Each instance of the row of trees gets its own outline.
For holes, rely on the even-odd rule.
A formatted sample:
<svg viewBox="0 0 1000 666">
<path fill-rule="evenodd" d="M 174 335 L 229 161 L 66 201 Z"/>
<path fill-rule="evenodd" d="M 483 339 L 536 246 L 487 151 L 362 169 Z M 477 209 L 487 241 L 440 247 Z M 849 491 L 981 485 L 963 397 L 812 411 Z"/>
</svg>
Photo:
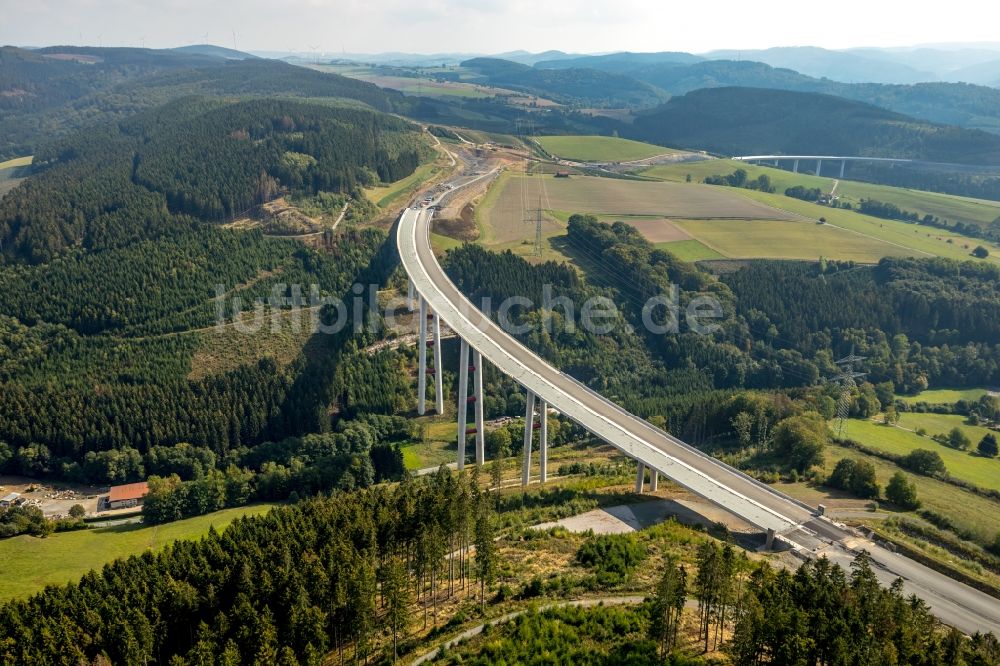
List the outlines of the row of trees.
<svg viewBox="0 0 1000 666">
<path fill-rule="evenodd" d="M 771 182 L 770 177 L 766 174 L 761 174 L 755 179 L 750 179 L 745 169 L 738 168 L 732 174 L 726 175 L 711 175 L 704 178 L 703 183 L 711 185 L 722 185 L 732 187 L 756 190 L 768 193 L 773 193 L 775 189 Z"/>
<path fill-rule="evenodd" d="M 271 500 L 296 499 L 321 493 L 367 487 L 376 482 L 400 479 L 406 474 L 400 449 L 391 439 L 401 439 L 397 434 L 386 441 L 376 429 L 361 421 L 347 423 L 339 432 L 309 435 L 261 445 L 235 453 L 240 465 L 232 463 L 222 471 L 213 469 L 191 480 L 183 481 L 176 471 L 165 477 L 155 475 L 149 478 L 149 492 L 143 504 L 144 522 L 156 524 L 207 513 L 227 507 L 240 506 L 252 500 Z"/>
<path fill-rule="evenodd" d="M 882 491 L 876 477 L 874 465 L 870 461 L 845 458 L 839 461 L 825 483 L 832 487 L 847 491 L 863 499 L 878 499 Z M 897 470 L 890 479 L 885 488 L 885 498 L 902 509 L 914 510 L 920 507 L 920 502 L 917 496 L 916 485 L 901 472 Z"/>
</svg>

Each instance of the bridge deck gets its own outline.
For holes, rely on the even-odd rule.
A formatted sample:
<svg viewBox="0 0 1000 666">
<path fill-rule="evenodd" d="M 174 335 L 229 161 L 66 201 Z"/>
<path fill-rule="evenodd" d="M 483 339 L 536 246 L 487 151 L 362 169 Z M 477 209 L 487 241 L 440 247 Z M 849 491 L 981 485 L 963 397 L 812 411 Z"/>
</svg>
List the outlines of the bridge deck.
<svg viewBox="0 0 1000 666">
<path fill-rule="evenodd" d="M 777 533 L 789 532 L 814 517 L 811 508 L 698 451 L 623 409 L 549 364 L 519 343 L 488 318 L 460 293 L 441 268 L 433 254 L 427 235 L 430 227 L 428 213 L 419 209 L 406 209 L 398 223 L 397 240 L 402 262 L 418 291 L 447 325 L 507 375 L 598 437 L 686 488 L 763 529 L 773 529 Z"/>
</svg>

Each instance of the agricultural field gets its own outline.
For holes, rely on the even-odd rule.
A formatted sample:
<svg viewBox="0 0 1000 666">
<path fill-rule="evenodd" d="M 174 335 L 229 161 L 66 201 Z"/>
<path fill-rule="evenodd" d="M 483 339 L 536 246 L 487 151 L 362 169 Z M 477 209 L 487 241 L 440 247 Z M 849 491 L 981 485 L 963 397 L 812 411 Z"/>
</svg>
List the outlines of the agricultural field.
<svg viewBox="0 0 1000 666">
<path fill-rule="evenodd" d="M 925 449 L 937 452 L 944 462 L 949 474 L 956 478 L 984 488 L 1000 490 L 1000 459 L 987 459 L 976 454 L 976 444 L 989 432 L 986 428 L 965 425 L 963 417 L 955 415 L 903 413 L 897 426 L 887 426 L 870 421 L 851 420 L 848 425 L 848 437 L 871 448 L 898 455 L 906 455 L 915 449 Z M 960 427 L 973 443 L 968 451 L 958 450 L 934 441 L 931 436 L 937 434 L 946 434 L 954 427 Z M 925 428 L 927 436 L 917 435 L 914 431 L 919 428 Z"/>
<path fill-rule="evenodd" d="M 802 185 L 808 187 L 818 187 L 827 193 L 833 185 L 833 179 L 805 174 L 795 174 L 781 169 L 762 167 L 728 159 L 711 159 L 707 160 L 660 165 L 641 170 L 642 176 L 673 182 L 685 182 L 689 174 L 693 183 L 701 183 L 706 177 L 714 175 L 727 175 L 738 169 L 744 169 L 752 180 L 763 173 L 769 176 L 778 193 L 783 193 L 784 189 L 796 185 Z"/>
<path fill-rule="evenodd" d="M 478 85 L 466 82 L 444 81 L 431 78 L 388 74 L 386 68 L 370 68 L 363 65 L 352 64 L 346 65 L 318 65 L 310 65 L 310 68 L 325 72 L 338 74 L 372 83 L 380 87 L 396 90 L 408 94 L 432 97 L 451 97 L 480 98 L 492 96 L 497 93 Z"/>
<path fill-rule="evenodd" d="M 33 160 L 32 156 L 27 156 L 0 162 L 0 197 L 16 187 L 24 178 L 24 171 L 23 167 L 29 166 Z"/>
<path fill-rule="evenodd" d="M 528 231 L 533 239 L 534 226 L 526 223 L 529 211 L 539 207 L 551 213 L 587 213 L 609 217 L 619 216 L 682 219 L 715 218 L 771 220 L 798 219 L 797 215 L 775 209 L 765 204 L 752 201 L 727 188 L 700 185 L 696 186 L 674 183 L 638 181 L 581 176 L 564 179 L 547 176 L 524 176 L 508 174 L 497 182 L 477 210 L 477 218 L 481 225 L 488 228 L 485 237 L 486 242 L 504 243 L 525 238 Z M 550 225 L 559 225 L 558 218 L 553 216 Z"/>
<path fill-rule="evenodd" d="M 890 244 L 904 251 L 907 256 L 922 257 L 938 256 L 960 260 L 974 260 L 970 254 L 972 249 L 981 244 L 990 245 L 983 241 L 936 229 L 900 221 L 886 220 L 865 215 L 849 210 L 831 208 L 781 195 L 748 190 L 736 190 L 744 197 L 785 211 L 789 214 L 795 214 L 813 219 L 826 218 L 828 226 L 838 227 L 872 241 Z M 986 261 L 1000 264 L 1000 258 L 995 251 Z M 838 258 L 831 254 L 824 254 L 831 258 Z"/>
<path fill-rule="evenodd" d="M 801 185 L 808 188 L 818 188 L 828 194 L 837 183 L 836 194 L 844 201 L 856 204 L 862 199 L 871 199 L 894 204 L 905 210 L 918 213 L 921 217 L 928 214 L 950 221 L 958 221 L 987 226 L 1000 216 L 1000 202 L 880 185 L 848 180 L 839 180 L 825 176 L 821 177 L 803 173 L 795 174 L 787 170 L 750 164 L 738 161 L 722 159 L 654 166 L 641 172 L 644 176 L 682 183 L 690 173 L 693 182 L 700 182 L 707 176 L 729 174 L 739 168 L 745 169 L 751 179 L 767 174 L 776 190 L 776 194 L 783 195 L 784 190 L 795 185 Z"/>
<path fill-rule="evenodd" d="M 23 157 L 15 158 L 1 162 L 0 163 L 0 171 L 31 165 L 33 160 L 33 156 L 25 156 Z"/>
<path fill-rule="evenodd" d="M 641 160 L 661 155 L 677 153 L 678 151 L 660 146 L 622 138 L 598 136 L 540 136 L 535 139 L 542 148 L 551 155 L 562 159 L 586 162 L 624 162 Z"/>
<path fill-rule="evenodd" d="M 960 400 L 970 401 L 974 401 L 979 399 L 988 393 L 986 389 L 979 388 L 977 389 L 936 389 L 926 390 L 912 396 L 896 396 L 896 399 L 908 404 L 915 404 L 921 402 L 925 402 L 931 404 L 952 404 Z"/>
<path fill-rule="evenodd" d="M 729 188 L 679 182 L 647 182 L 580 176 L 563 179 L 505 173 L 482 200 L 475 214 L 483 243 L 495 249 L 509 249 L 522 254 L 533 251 L 535 225 L 530 222 L 536 208 L 543 209 L 542 233 L 546 251 L 553 246 L 572 212 L 591 213 L 608 222 L 620 220 L 636 226 L 651 242 L 670 251 L 670 243 L 686 243 L 675 248 L 686 257 L 697 259 L 744 258 L 810 259 L 824 257 L 873 263 L 886 256 L 946 256 L 966 259 L 969 250 L 922 234 L 924 229 L 911 224 L 878 220 L 849 211 L 828 208 L 778 195 Z M 822 213 L 830 223 L 821 226 L 815 222 Z M 560 258 L 556 251 L 546 258 Z"/>
<path fill-rule="evenodd" d="M 806 221 L 772 220 L 675 220 L 675 224 L 707 247 L 727 258 L 740 259 L 760 258 L 817 260 L 822 257 L 852 260 L 872 264 L 885 256 L 909 256 L 911 252 L 878 239 L 870 238 L 830 225 L 822 225 Z"/>
<path fill-rule="evenodd" d="M 250 506 L 228 509 L 205 515 L 156 526 L 132 524 L 103 528 L 57 533 L 44 538 L 21 536 L 0 540 L 0 559 L 3 563 L 0 573 L 0 601 L 26 597 L 51 584 L 61 584 L 76 580 L 92 569 L 99 569 L 115 559 L 140 554 L 148 550 L 159 550 L 175 540 L 201 538 L 211 526 L 220 531 L 239 517 L 267 513 L 275 504 L 256 504 Z"/>
<path fill-rule="evenodd" d="M 623 220 L 634 227 L 647 240 L 655 244 L 676 242 L 692 240 L 692 236 L 682 228 L 669 219 L 643 218 L 627 218 Z"/>
<path fill-rule="evenodd" d="M 727 259 L 724 255 L 697 240 L 683 240 L 653 244 L 658 248 L 669 252 L 676 256 L 683 261 L 693 262 L 705 260 L 710 260 Z"/>
</svg>

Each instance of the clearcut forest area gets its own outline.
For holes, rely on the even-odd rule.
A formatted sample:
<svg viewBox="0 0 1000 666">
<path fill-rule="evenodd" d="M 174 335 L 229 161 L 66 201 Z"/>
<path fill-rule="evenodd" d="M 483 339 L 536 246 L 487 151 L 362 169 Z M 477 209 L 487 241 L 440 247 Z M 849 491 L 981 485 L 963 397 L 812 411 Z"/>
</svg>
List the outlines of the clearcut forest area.
<svg viewBox="0 0 1000 666">
<path fill-rule="evenodd" d="M 209 45 L 173 47 L 0 46 L 0 571 L 0 664 L 222 664 L 559 663 L 696 665 L 839 664 L 1000 665 L 1000 431 L 1000 53 L 989 48 L 840 51 L 799 48 L 739 52 L 418 54 L 353 54 L 343 45 L 249 52 Z M 482 396 L 461 399 L 460 340 L 446 323 L 428 350 L 427 413 L 417 414 L 419 315 L 409 310 L 395 227 L 407 206 L 432 216 L 428 239 L 447 278 L 476 304 L 487 298 L 518 342 L 589 389 L 692 447 L 799 502 L 811 525 L 845 524 L 849 538 L 802 550 L 787 533 L 768 543 L 766 530 L 647 467 L 637 481 L 635 460 L 555 409 L 546 410 L 546 480 L 542 483 L 542 430 L 525 425 L 525 388 L 486 359 L 471 369 Z M 813 153 L 915 160 L 910 164 L 840 163 L 749 164 L 732 155 Z M 722 315 L 709 332 L 648 302 L 675 294 L 680 311 L 715 303 Z M 599 331 L 583 322 L 584 303 L 612 303 Z M 901 557 L 912 579 L 894 585 L 885 557 Z M 476 465 L 475 408 L 482 408 L 485 464 Z M 467 408 L 464 470 L 457 466 L 460 409 Z M 459 38 L 471 30 L 447 17 L 437 27 Z M 495 307 L 512 296 L 527 299 L 508 311 Z"/>
</svg>

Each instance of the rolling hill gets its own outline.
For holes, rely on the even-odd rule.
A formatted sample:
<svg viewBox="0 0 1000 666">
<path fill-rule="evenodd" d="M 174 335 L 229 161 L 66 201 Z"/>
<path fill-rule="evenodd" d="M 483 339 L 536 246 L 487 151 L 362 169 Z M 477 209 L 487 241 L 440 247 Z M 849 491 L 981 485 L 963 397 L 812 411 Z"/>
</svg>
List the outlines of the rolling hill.
<svg viewBox="0 0 1000 666">
<path fill-rule="evenodd" d="M 844 82 L 868 82 L 906 84 L 937 80 L 937 76 L 933 72 L 922 71 L 905 64 L 845 51 L 837 51 L 808 47 L 780 47 L 761 50 L 732 50 L 716 51 L 705 54 L 708 59 L 752 60 L 766 63 L 775 67 L 790 68 L 810 76 Z"/>
<path fill-rule="evenodd" d="M 237 60 L 256 59 L 258 56 L 245 52 L 209 44 L 198 44 L 172 48 L 170 50 L 176 53 L 203 55 L 230 60 Z"/>
<path fill-rule="evenodd" d="M 991 165 L 1000 164 L 1000 137 L 985 132 L 928 123 L 870 105 L 823 94 L 731 87 L 693 91 L 637 118 L 626 134 L 631 138 L 685 148 L 699 148 L 730 155 L 759 153 L 866 155 L 907 158 L 939 162 Z"/>
<path fill-rule="evenodd" d="M 627 76 L 590 68 L 540 69 L 497 58 L 476 58 L 462 62 L 462 66 L 478 75 L 482 79 L 476 82 L 532 93 L 566 104 L 602 107 L 620 107 L 641 108 L 654 106 L 669 98 L 664 92 L 648 84 Z"/>
<path fill-rule="evenodd" d="M 223 48 L 220 55 L 170 50 L 62 47 L 33 50 L 0 47 L 0 160 L 33 153 L 39 141 L 65 134 L 83 126 L 128 115 L 189 94 L 346 98 L 385 111 L 394 110 L 402 98 L 399 94 L 356 80 L 297 67 L 279 61 L 259 59 L 236 60 L 223 56 L 229 51 Z"/>
<path fill-rule="evenodd" d="M 619 52 L 614 54 L 573 57 L 539 61 L 534 66 L 541 69 L 591 68 L 610 72 L 629 73 L 637 68 L 652 65 L 670 64 L 675 65 L 686 65 L 700 62 L 705 59 L 693 54 L 682 52 L 655 52 L 647 53 Z"/>
<path fill-rule="evenodd" d="M 733 86 L 767 88 L 828 94 L 876 105 L 896 112 L 934 122 L 1000 133 L 1000 88 L 941 81 L 911 84 L 849 83 L 809 76 L 795 70 L 750 60 L 700 60 L 688 54 L 635 54 L 623 53 L 541 64 L 536 67 L 557 68 L 571 63 L 632 77 L 675 95 L 682 95 L 697 89 Z M 995 78 L 1000 83 L 1000 65 Z"/>
</svg>

